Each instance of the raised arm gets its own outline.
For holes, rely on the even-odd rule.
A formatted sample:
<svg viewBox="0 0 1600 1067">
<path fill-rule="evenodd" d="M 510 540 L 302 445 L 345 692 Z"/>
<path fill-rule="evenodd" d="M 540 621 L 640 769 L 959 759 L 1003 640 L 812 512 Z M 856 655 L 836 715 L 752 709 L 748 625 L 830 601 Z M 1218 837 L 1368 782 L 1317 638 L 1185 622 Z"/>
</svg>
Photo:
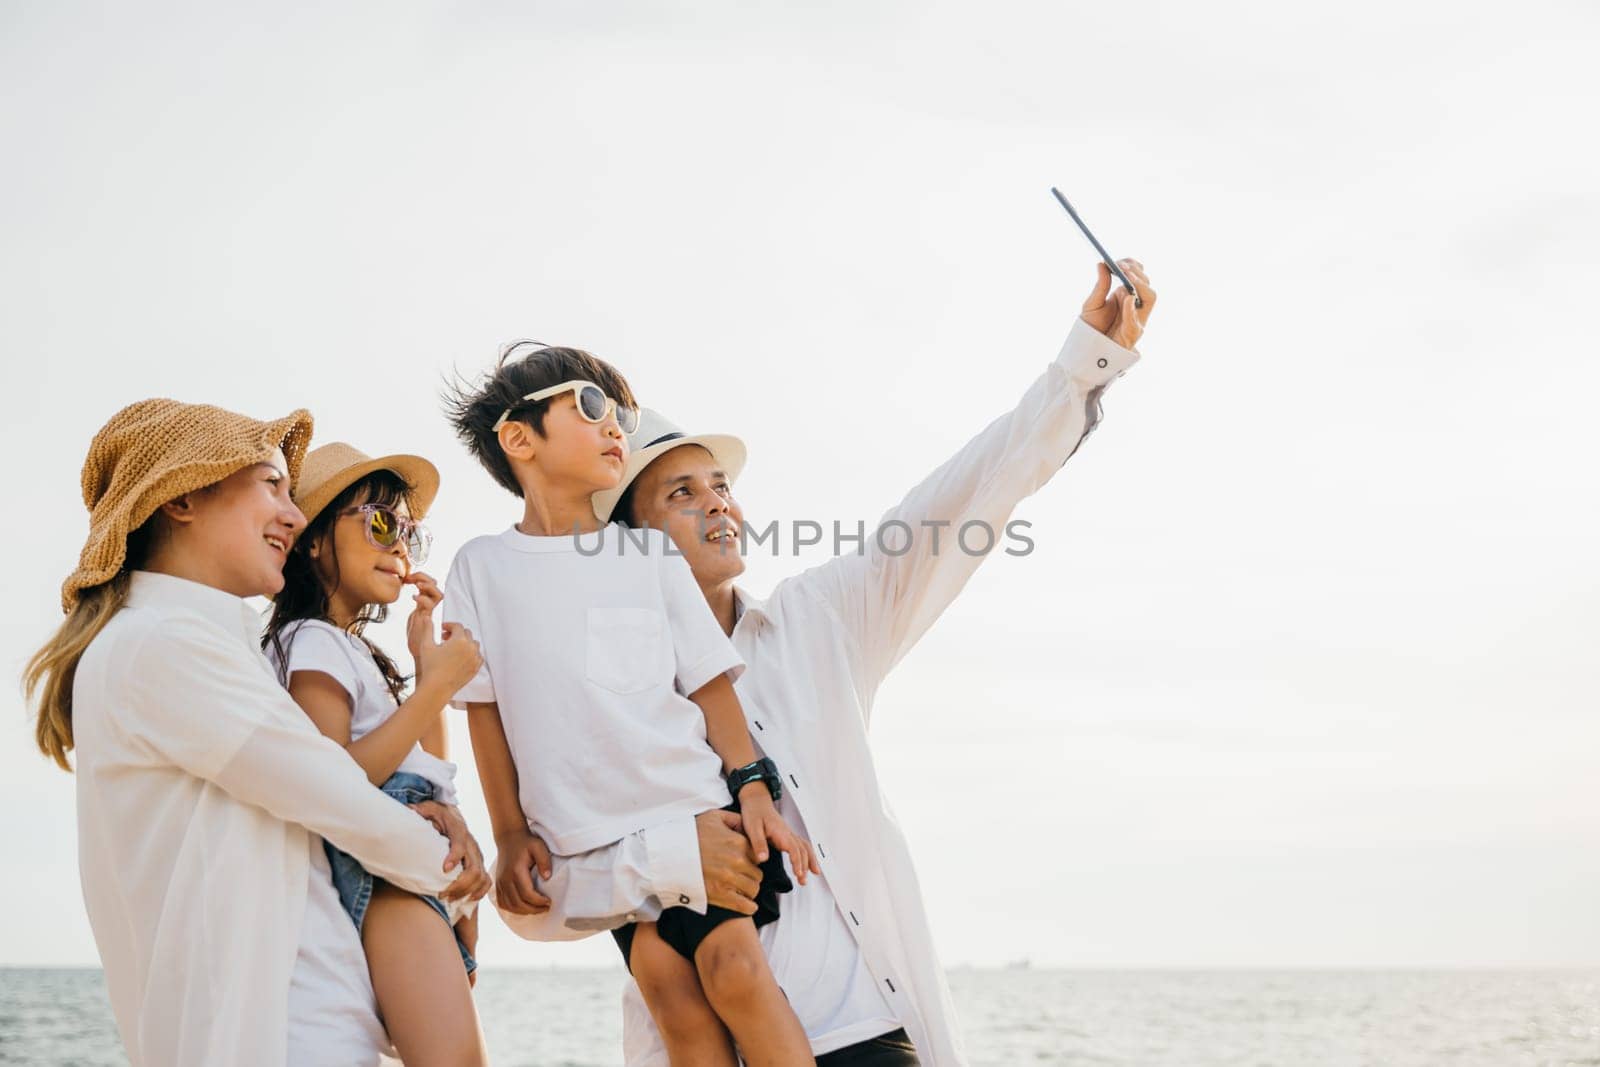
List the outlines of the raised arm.
<svg viewBox="0 0 1600 1067">
<path fill-rule="evenodd" d="M 199 620 L 174 619 L 148 634 L 138 647 L 128 708 L 125 728 L 159 757 L 200 778 L 212 781 L 239 801 L 259 807 L 278 819 L 302 825 L 355 857 L 368 870 L 403 889 L 436 896 L 454 881 L 443 869 L 448 845 L 428 822 L 375 789 L 344 749 L 318 732 L 255 654 L 233 637 Z"/>
<path fill-rule="evenodd" d="M 998 417 L 886 512 L 860 552 L 842 556 L 807 572 L 798 580 L 830 604 L 861 650 L 862 688 L 868 699 L 888 673 L 954 599 L 990 550 L 1006 541 L 1006 526 L 1017 504 L 1054 476 L 1099 421 L 1102 390 L 1140 357 L 1134 345 L 1156 300 L 1140 266 L 1132 260 L 1121 263 L 1140 290 L 1140 308 L 1123 289 L 1109 295 L 1110 273 L 1102 264 L 1098 281 L 1057 358 L 1036 379 L 1012 410 Z"/>
</svg>

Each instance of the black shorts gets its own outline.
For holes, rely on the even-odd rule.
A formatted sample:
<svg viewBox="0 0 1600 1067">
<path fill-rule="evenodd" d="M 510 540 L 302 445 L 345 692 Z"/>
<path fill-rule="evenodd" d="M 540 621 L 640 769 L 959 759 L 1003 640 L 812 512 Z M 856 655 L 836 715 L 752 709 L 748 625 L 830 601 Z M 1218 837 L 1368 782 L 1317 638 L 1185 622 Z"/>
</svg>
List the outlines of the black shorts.
<svg viewBox="0 0 1600 1067">
<path fill-rule="evenodd" d="M 729 920 L 747 917 L 738 912 L 709 904 L 704 916 L 686 907 L 675 906 L 664 909 L 656 922 L 661 939 L 693 964 L 698 946 L 716 927 Z M 756 911 L 752 917 L 758 928 L 779 919 L 779 894 L 790 892 L 794 886 L 783 865 L 783 853 L 769 846 L 769 858 L 761 865 L 762 879 L 755 899 Z M 631 923 L 611 930 L 612 934 L 631 973 L 631 948 L 636 924 Z M 721 810 L 739 811 L 736 802 Z"/>
<path fill-rule="evenodd" d="M 919 1063 L 915 1050 L 904 1028 L 816 1057 L 817 1067 L 918 1067 Z"/>
</svg>

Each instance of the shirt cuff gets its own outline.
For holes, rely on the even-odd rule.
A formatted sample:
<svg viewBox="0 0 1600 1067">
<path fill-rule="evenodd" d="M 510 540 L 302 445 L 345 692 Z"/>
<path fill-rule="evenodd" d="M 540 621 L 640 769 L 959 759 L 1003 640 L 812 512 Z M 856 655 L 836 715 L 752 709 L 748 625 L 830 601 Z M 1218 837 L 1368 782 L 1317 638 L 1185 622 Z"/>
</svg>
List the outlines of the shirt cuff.
<svg viewBox="0 0 1600 1067">
<path fill-rule="evenodd" d="M 1122 374 L 1141 358 L 1137 350 L 1125 349 L 1089 325 L 1081 317 L 1075 320 L 1056 362 L 1073 378 L 1092 387 L 1106 384 Z"/>
<path fill-rule="evenodd" d="M 435 794 L 434 798 L 435 802 L 445 806 L 454 807 L 460 807 L 459 795 L 453 782 L 447 783 L 434 782 Z"/>
<path fill-rule="evenodd" d="M 662 907 L 682 906 L 703 915 L 708 907 L 704 884 L 695 818 L 677 819 L 642 831 L 646 852 L 647 875 L 653 891 Z"/>
<path fill-rule="evenodd" d="M 744 661 L 729 642 L 725 647 L 704 657 L 692 666 L 680 672 L 677 680 L 685 695 L 691 695 L 722 674 L 728 674 L 730 681 L 737 681 L 745 669 Z"/>
<path fill-rule="evenodd" d="M 485 671 L 481 673 L 455 693 L 449 702 L 450 706 L 460 710 L 468 710 L 469 703 L 496 703 L 497 700 L 492 682 Z"/>
</svg>

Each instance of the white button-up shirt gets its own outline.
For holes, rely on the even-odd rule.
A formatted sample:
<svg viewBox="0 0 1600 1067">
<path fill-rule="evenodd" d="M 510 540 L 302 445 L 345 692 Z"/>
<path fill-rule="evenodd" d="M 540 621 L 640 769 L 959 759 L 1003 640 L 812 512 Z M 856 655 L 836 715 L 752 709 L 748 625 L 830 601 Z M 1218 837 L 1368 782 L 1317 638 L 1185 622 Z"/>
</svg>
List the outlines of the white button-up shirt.
<svg viewBox="0 0 1600 1067">
<path fill-rule="evenodd" d="M 313 854 L 324 836 L 384 879 L 414 892 L 437 895 L 452 879 L 441 870 L 448 846 L 429 824 L 373 787 L 349 753 L 318 730 L 279 684 L 257 644 L 261 621 L 243 600 L 214 588 L 168 575 L 135 572 L 128 601 L 86 649 L 75 674 L 73 707 L 80 871 L 87 913 L 100 954 L 115 1019 L 132 1067 L 284 1066 L 288 1055 L 289 993 L 300 945 Z M 364 1034 L 352 1033 L 352 1044 L 371 1044 Z"/>
<path fill-rule="evenodd" d="M 986 521 L 998 540 L 1016 505 L 1051 478 L 1098 423 L 1100 392 L 1139 358 L 1078 319 L 1060 353 L 1011 411 L 999 417 L 908 494 L 880 522 L 885 546 L 869 534 L 858 554 L 844 555 L 782 582 L 764 603 L 738 589 L 739 617 L 731 638 L 748 668 L 735 687 L 757 743 L 781 768 L 785 787 L 800 810 L 837 905 L 883 995 L 928 1067 L 953 1067 L 966 1061 L 943 969 L 939 963 L 908 845 L 880 789 L 867 738 L 875 694 L 887 674 L 951 603 L 983 559 L 960 549 L 955 536 L 965 522 Z M 536 917 L 502 914 L 511 929 L 533 940 L 567 940 L 636 918 L 654 919 L 663 906 L 706 907 L 694 823 L 681 820 L 635 834 L 607 848 L 556 861 L 551 880 L 539 887 L 554 900 L 551 911 Z M 666 1052 L 635 985 L 625 992 L 625 1055 L 630 1067 L 665 1067 Z"/>
</svg>

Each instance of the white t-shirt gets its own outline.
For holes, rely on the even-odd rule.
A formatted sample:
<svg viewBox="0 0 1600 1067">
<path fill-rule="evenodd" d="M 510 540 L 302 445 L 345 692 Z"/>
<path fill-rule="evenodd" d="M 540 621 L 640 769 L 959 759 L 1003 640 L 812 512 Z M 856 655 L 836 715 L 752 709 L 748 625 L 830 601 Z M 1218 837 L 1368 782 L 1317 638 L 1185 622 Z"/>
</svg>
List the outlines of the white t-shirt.
<svg viewBox="0 0 1600 1067">
<path fill-rule="evenodd" d="M 811 1042 L 812 1055 L 822 1055 L 899 1029 L 901 1025 L 866 965 L 861 949 L 845 924 L 845 920 L 824 875 L 811 875 L 806 885 L 780 897 L 780 920 L 763 926 L 759 932 L 762 947 L 774 975 Z M 778 803 L 779 813 L 796 834 L 806 839 L 806 824 L 787 790 Z M 793 879 L 793 870 L 786 856 L 783 863 Z"/>
<path fill-rule="evenodd" d="M 266 652 L 274 667 L 285 680 L 295 672 L 316 671 L 330 676 L 344 688 L 351 701 L 351 741 L 359 740 L 394 715 L 398 707 L 370 650 L 361 639 L 323 620 L 303 620 L 286 626 L 281 637 L 288 668 L 285 673 L 275 642 L 267 641 Z M 454 783 L 457 765 L 430 754 L 416 742 L 396 770 L 419 775 L 435 785 L 437 801 L 450 805 L 458 804 Z"/>
<path fill-rule="evenodd" d="M 610 525 L 591 534 L 536 537 L 511 530 L 475 538 L 458 551 L 446 582 L 443 619 L 468 626 L 480 643 L 485 663 L 477 676 L 456 694 L 456 703 L 496 702 L 519 779 L 521 804 L 531 826 L 558 855 L 584 852 L 670 819 L 726 806 L 730 802 L 719 758 L 707 742 L 704 715 L 687 697 L 724 672 L 736 679 L 744 664 L 716 621 L 687 564 L 663 532 Z"/>
</svg>

